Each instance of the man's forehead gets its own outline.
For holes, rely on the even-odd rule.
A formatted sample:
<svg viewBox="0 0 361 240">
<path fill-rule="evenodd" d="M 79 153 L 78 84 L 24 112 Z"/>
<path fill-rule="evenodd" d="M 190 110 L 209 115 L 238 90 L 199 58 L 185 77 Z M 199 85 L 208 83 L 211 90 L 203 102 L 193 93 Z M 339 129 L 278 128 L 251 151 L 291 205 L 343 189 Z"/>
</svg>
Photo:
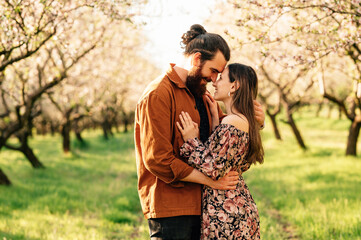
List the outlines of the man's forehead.
<svg viewBox="0 0 361 240">
<path fill-rule="evenodd" d="M 227 63 L 223 55 L 220 51 L 218 51 L 215 57 L 210 61 L 208 62 L 210 63 L 209 66 L 212 70 L 213 69 L 219 73 L 221 73 L 224 69 Z"/>
<path fill-rule="evenodd" d="M 221 73 L 224 69 L 227 63 L 225 59 L 214 59 L 210 61 L 207 62 L 209 62 L 208 67 L 212 70 L 214 70 L 218 72 L 219 73 Z"/>
<path fill-rule="evenodd" d="M 211 66 L 210 69 L 215 71 L 219 73 L 220 73 L 224 70 L 224 66 L 223 68 L 218 66 Z"/>
</svg>

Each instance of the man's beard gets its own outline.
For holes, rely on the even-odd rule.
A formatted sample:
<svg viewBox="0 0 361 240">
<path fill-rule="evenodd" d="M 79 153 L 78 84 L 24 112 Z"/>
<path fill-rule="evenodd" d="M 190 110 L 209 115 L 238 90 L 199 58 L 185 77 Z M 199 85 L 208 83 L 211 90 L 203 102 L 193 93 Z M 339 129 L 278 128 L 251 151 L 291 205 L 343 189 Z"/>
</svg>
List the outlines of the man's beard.
<svg viewBox="0 0 361 240">
<path fill-rule="evenodd" d="M 202 67 L 200 68 L 198 68 L 194 71 L 189 72 L 189 73 L 186 79 L 186 85 L 187 87 L 193 95 L 195 97 L 201 98 L 206 92 L 206 85 L 201 84 L 201 83 L 203 79 L 207 81 L 202 75 L 201 73 L 202 69 Z"/>
</svg>

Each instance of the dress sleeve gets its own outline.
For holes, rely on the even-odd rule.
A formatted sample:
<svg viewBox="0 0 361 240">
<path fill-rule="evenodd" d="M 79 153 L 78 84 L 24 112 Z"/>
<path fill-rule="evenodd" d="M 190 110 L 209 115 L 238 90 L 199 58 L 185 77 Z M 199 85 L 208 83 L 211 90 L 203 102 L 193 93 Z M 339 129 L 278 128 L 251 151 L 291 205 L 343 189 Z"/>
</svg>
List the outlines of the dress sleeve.
<svg viewBox="0 0 361 240">
<path fill-rule="evenodd" d="M 237 168 L 240 163 L 242 154 L 239 154 L 239 149 L 241 148 L 245 149 L 245 142 L 241 136 L 240 138 L 236 128 L 232 129 L 228 127 L 218 127 L 213 133 L 204 145 L 198 138 L 190 139 L 182 145 L 180 153 L 183 157 L 188 158 L 188 164 L 215 180 L 217 180 L 222 177 L 233 168 Z"/>
</svg>

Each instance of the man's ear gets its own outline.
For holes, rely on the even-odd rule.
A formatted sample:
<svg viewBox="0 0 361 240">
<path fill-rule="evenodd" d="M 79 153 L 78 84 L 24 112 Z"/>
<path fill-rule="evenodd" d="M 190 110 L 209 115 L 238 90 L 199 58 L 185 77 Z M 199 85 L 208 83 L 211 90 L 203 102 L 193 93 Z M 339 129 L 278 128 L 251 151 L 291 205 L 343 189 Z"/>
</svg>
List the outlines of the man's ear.
<svg viewBox="0 0 361 240">
<path fill-rule="evenodd" d="M 201 67 L 201 53 L 199 52 L 197 52 L 193 54 L 191 59 L 191 63 L 193 67 Z"/>
</svg>

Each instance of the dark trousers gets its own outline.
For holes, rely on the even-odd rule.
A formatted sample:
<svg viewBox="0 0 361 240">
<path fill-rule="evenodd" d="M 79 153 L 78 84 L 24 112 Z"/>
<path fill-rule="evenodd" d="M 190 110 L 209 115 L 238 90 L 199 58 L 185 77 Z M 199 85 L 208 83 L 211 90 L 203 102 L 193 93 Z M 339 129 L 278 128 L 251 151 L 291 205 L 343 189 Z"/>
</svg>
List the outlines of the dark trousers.
<svg viewBox="0 0 361 240">
<path fill-rule="evenodd" d="M 150 232 L 150 236 L 151 240 L 200 240 L 200 216 L 196 215 L 191 215 L 189 216 L 181 216 L 161 218 L 154 218 L 148 219 L 148 221 Z"/>
</svg>

